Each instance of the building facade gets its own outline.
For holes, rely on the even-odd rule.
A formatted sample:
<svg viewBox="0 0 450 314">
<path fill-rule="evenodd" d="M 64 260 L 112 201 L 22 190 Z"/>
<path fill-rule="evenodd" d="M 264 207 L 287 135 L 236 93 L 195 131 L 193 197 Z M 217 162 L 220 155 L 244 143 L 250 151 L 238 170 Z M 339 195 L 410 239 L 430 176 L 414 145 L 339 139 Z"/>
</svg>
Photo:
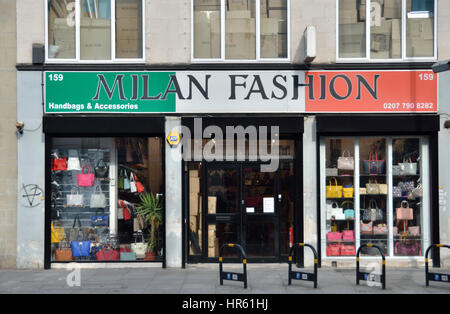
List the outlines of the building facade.
<svg viewBox="0 0 450 314">
<path fill-rule="evenodd" d="M 425 248 L 434 243 L 449 243 L 448 185 L 446 161 L 448 130 L 443 126 L 448 117 L 447 73 L 437 74 L 430 69 L 436 61 L 450 58 L 450 43 L 444 39 L 449 31 L 450 3 L 440 0 L 319 0 L 312 6 L 304 0 L 68 0 L 17 1 L 17 117 L 26 127 L 17 140 L 17 213 L 17 221 L 9 226 L 16 229 L 17 249 L 9 248 L 18 268 L 56 268 L 73 261 L 105 268 L 109 265 L 182 267 L 189 263 L 217 262 L 219 256 L 233 258 L 233 253 L 219 251 L 225 243 L 242 244 L 250 262 L 286 262 L 293 243 L 304 242 L 316 247 L 322 266 L 353 264 L 356 249 L 367 242 L 378 245 L 392 265 L 405 266 L 422 264 Z M 310 265 L 314 260 L 307 250 L 297 255 L 300 264 Z M 441 252 L 440 260 L 448 264 L 449 252 Z M 378 252 L 367 250 L 362 253 L 369 259 Z M 432 259 L 437 263 L 439 255 L 436 251 Z"/>
</svg>

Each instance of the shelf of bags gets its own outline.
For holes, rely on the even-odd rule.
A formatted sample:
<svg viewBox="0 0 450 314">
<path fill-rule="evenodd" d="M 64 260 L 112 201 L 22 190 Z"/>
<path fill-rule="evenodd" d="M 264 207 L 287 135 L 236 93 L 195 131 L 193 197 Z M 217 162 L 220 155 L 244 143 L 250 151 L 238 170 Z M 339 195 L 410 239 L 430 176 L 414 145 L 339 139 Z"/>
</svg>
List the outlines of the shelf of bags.
<svg viewBox="0 0 450 314">
<path fill-rule="evenodd" d="M 354 243 L 356 242 L 354 238 L 353 240 L 327 240 L 327 244 L 336 243 L 349 244 Z"/>
</svg>

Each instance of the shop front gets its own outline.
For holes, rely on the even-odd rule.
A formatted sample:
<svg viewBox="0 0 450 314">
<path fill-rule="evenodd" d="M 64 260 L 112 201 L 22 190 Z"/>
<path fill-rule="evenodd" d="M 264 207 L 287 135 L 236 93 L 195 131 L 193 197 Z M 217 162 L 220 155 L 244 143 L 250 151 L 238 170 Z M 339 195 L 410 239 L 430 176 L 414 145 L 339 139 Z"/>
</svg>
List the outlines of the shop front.
<svg viewBox="0 0 450 314">
<path fill-rule="evenodd" d="M 84 71 L 19 72 L 18 118 L 29 125 L 42 123 L 43 138 L 34 133 L 19 139 L 20 185 L 37 182 L 44 192 L 44 216 L 24 205 L 19 206 L 19 245 L 29 249 L 36 239 L 45 247 L 44 267 L 59 267 L 70 262 L 106 264 L 119 263 L 181 267 L 187 263 L 216 262 L 223 244 L 233 242 L 243 246 L 250 262 L 286 262 L 290 247 L 296 242 L 305 242 L 317 247 L 323 266 L 353 258 L 359 245 L 369 242 L 379 244 L 390 260 L 417 260 L 429 244 L 437 242 L 439 237 L 437 145 L 438 124 L 437 79 L 430 70 L 324 70 L 319 71 L 285 70 L 214 71 L 169 69 L 169 71 L 102 72 Z M 27 249 L 19 252 L 19 259 L 26 268 L 42 257 Z M 310 260 L 308 253 L 300 250 L 297 255 L 300 264 Z M 38 99 L 43 99 L 44 111 L 28 107 Z M 27 94 L 23 88 L 27 86 L 35 86 Z M 25 165 L 42 164 L 35 169 Z M 44 88 L 39 88 L 43 76 Z"/>
</svg>

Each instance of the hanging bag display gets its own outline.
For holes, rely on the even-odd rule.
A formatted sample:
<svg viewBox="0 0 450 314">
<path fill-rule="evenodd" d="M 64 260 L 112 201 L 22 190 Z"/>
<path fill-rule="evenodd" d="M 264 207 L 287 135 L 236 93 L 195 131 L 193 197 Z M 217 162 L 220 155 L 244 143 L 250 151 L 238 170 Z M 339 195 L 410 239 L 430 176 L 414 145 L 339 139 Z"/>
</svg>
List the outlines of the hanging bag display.
<svg viewBox="0 0 450 314">
<path fill-rule="evenodd" d="M 77 187 L 73 187 L 70 193 L 72 194 L 68 194 L 66 197 L 67 201 L 67 206 L 83 206 L 84 204 L 84 198 L 83 194 L 80 194 L 79 190 Z"/>
<path fill-rule="evenodd" d="M 399 168 L 399 174 L 402 175 L 416 175 L 417 173 L 417 163 L 413 163 L 411 160 L 411 158 L 407 158 L 403 160 L 403 162 L 398 164 Z"/>
<path fill-rule="evenodd" d="M 329 184 L 326 188 L 326 197 L 329 198 L 342 198 L 343 192 L 343 186 L 339 186 L 336 178 L 332 178 L 334 181 L 335 185 L 332 185 L 332 181 L 330 179 Z"/>
<path fill-rule="evenodd" d="M 354 158 L 353 158 L 348 150 L 344 150 L 342 156 L 339 157 L 337 162 L 337 166 L 339 170 L 354 170 Z"/>
<path fill-rule="evenodd" d="M 69 149 L 69 154 L 67 170 L 72 171 L 80 171 L 81 169 L 79 157 L 78 152 L 77 150 L 71 149 L 70 151 Z"/>
<path fill-rule="evenodd" d="M 134 175 L 136 186 L 137 192 L 139 193 L 143 193 L 145 190 L 145 188 L 136 175 L 135 173 Z"/>
<path fill-rule="evenodd" d="M 52 157 L 51 162 L 51 170 L 54 171 L 62 171 L 67 170 L 67 159 L 65 158 L 59 158 L 57 154 L 55 153 L 53 153 L 54 157 Z"/>
<path fill-rule="evenodd" d="M 148 248 L 148 244 L 144 242 L 144 236 L 142 232 L 137 232 L 135 239 L 135 243 L 133 243 L 131 244 L 131 248 L 132 252 L 136 253 L 136 258 L 145 258 L 145 253 L 146 253 Z M 139 237 L 141 241 L 139 242 L 137 242 L 138 240 Z"/>
<path fill-rule="evenodd" d="M 95 189 L 94 187 L 94 192 L 91 196 L 90 203 L 90 208 L 103 208 L 107 207 L 107 201 L 106 196 L 103 192 L 100 184 L 96 184 Z"/>
<path fill-rule="evenodd" d="M 77 183 L 79 187 L 91 187 L 94 185 L 95 177 L 94 173 L 91 173 L 91 169 L 89 165 L 90 164 L 85 164 L 82 168 L 80 174 L 77 174 Z M 89 172 L 85 173 L 84 172 L 86 168 L 88 171 Z"/>
<path fill-rule="evenodd" d="M 132 193 L 136 193 L 137 191 L 136 183 L 134 173 L 132 172 L 130 172 L 130 180 L 129 178 L 130 186 L 130 192 Z"/>
<path fill-rule="evenodd" d="M 94 169 L 95 175 L 98 178 L 107 178 L 109 175 L 109 168 L 108 166 L 103 159 L 100 159 Z"/>
<path fill-rule="evenodd" d="M 74 220 L 72 229 L 77 231 L 76 232 L 76 237 L 73 242 L 72 240 L 71 242 L 72 256 L 75 257 L 88 257 L 90 253 L 90 249 L 91 243 L 90 241 L 86 241 L 84 233 L 81 228 L 81 222 L 79 216 L 77 215 Z M 78 226 L 77 228 L 75 227 L 77 222 L 78 222 Z M 81 233 L 81 238 L 80 236 Z"/>
<path fill-rule="evenodd" d="M 376 152 L 370 152 L 369 155 L 369 159 L 367 160 L 363 160 L 363 170 L 365 174 L 372 175 L 376 175 L 383 174 L 384 172 L 385 164 L 385 160 L 378 160 L 378 153 Z"/>
<path fill-rule="evenodd" d="M 124 170 L 123 173 L 123 189 L 126 190 L 130 190 L 130 183 L 126 170 Z"/>
<path fill-rule="evenodd" d="M 59 243 L 64 239 L 65 233 L 64 227 L 54 227 L 53 221 L 51 224 L 51 243 L 54 244 Z"/>
<path fill-rule="evenodd" d="M 405 200 L 403 202 L 402 200 L 400 207 L 398 208 L 396 208 L 396 219 L 399 220 L 413 220 L 413 209 L 409 207 L 409 203 Z"/>
</svg>

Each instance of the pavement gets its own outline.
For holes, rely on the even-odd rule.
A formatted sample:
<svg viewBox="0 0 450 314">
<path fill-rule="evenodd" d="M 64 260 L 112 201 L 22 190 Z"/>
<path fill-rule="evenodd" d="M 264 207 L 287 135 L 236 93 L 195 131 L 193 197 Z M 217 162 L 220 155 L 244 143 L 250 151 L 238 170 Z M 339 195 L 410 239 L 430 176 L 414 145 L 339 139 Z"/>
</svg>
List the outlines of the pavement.
<svg viewBox="0 0 450 314">
<path fill-rule="evenodd" d="M 157 294 L 206 295 L 215 294 L 219 295 L 240 294 L 386 294 L 450 294 L 450 284 L 441 282 L 431 282 L 429 287 L 425 287 L 424 268 L 393 269 L 388 267 L 386 289 L 363 282 L 357 287 L 355 269 L 320 268 L 318 275 L 318 288 L 314 290 L 312 282 L 294 280 L 292 285 L 288 286 L 287 271 L 287 264 L 248 264 L 248 288 L 244 289 L 243 282 L 225 281 L 223 287 L 219 283 L 219 275 L 218 264 L 198 264 L 188 265 L 186 269 L 158 268 L 77 269 L 73 270 L 63 269 L 41 270 L 0 270 L 0 294 Z M 242 272 L 242 264 L 224 264 L 224 271 L 237 272 Z M 450 269 L 438 269 L 437 272 L 450 274 Z M 298 271 L 313 271 L 309 269 L 293 268 Z"/>
</svg>

